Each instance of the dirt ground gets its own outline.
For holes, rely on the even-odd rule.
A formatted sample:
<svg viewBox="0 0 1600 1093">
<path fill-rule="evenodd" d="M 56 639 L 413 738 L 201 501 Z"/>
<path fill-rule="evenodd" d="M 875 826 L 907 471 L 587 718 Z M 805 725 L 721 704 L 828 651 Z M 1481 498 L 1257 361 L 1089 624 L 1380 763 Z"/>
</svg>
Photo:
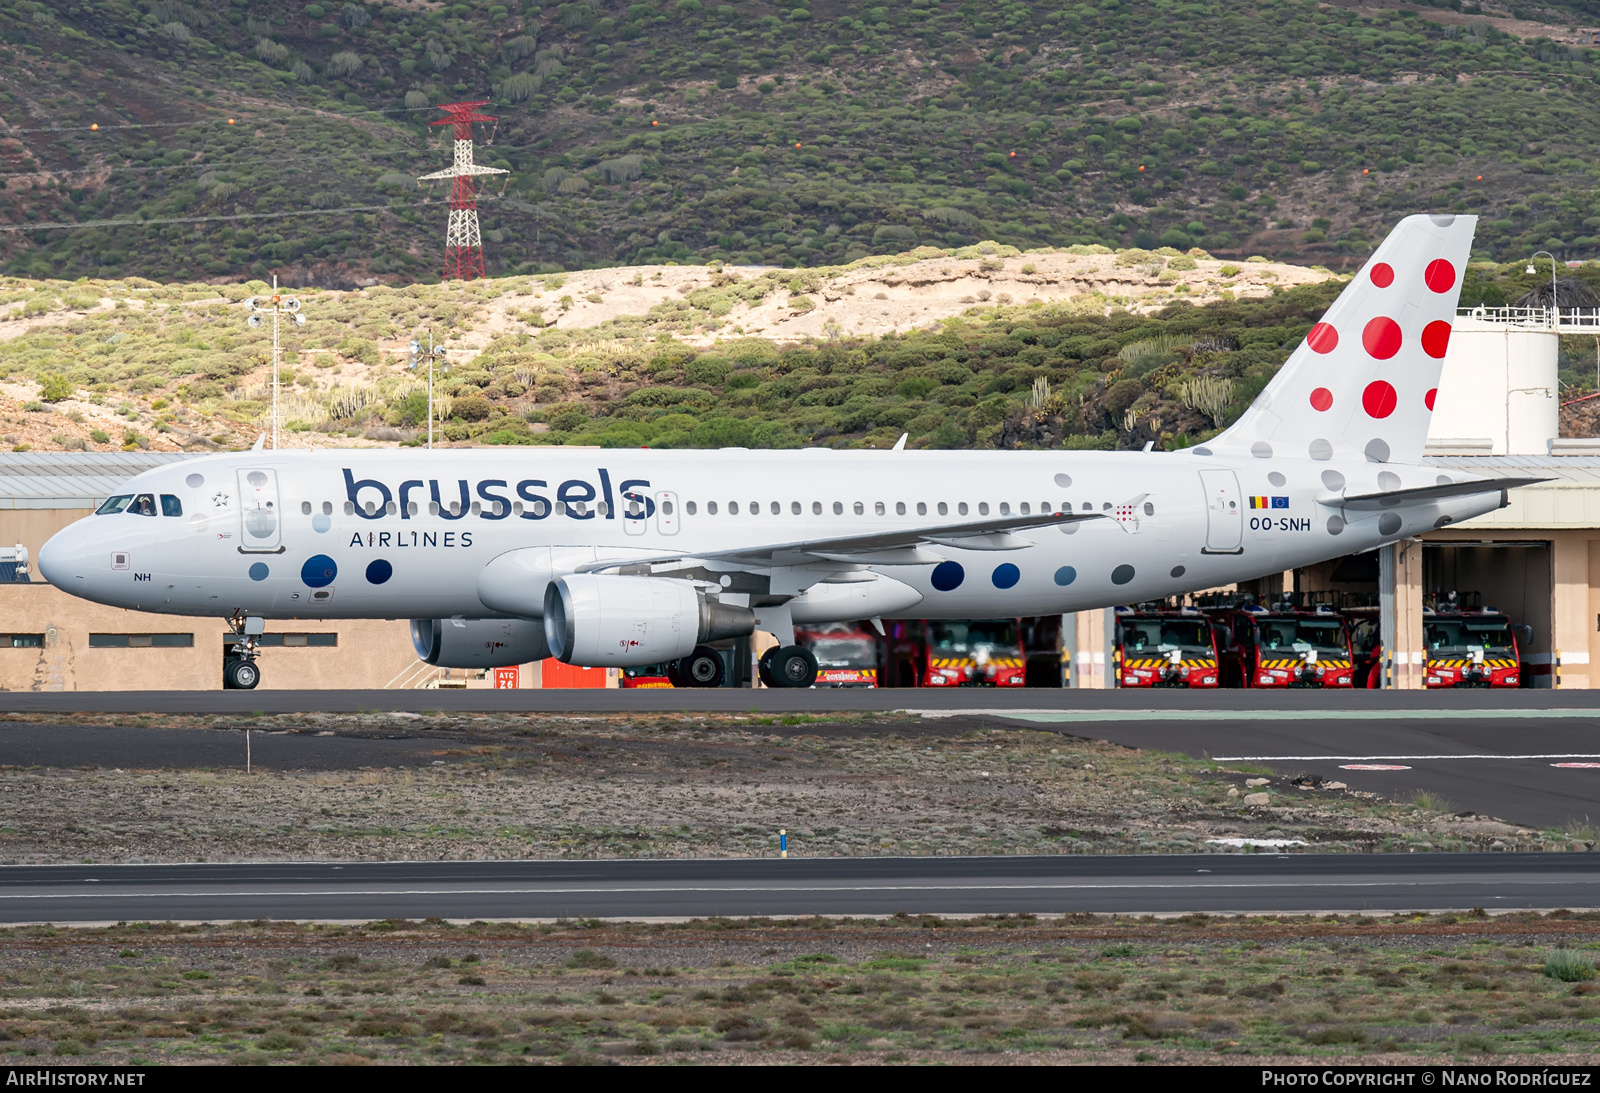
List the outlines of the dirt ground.
<svg viewBox="0 0 1600 1093">
<path fill-rule="evenodd" d="M 1595 1066 L 1600 1060 L 1593 958 L 1600 942 L 1596 915 L 1554 914 L 1224 919 L 1198 915 L 1158 923 L 1105 917 L 758 921 L 711 920 L 647 925 L 582 921 L 532 926 L 391 921 L 349 926 L 249 923 L 197 926 L 127 924 L 101 929 L 18 928 L 0 931 L 0 1058 L 10 1064 L 272 1063 L 967 1064 L 1485 1064 Z"/>
<path fill-rule="evenodd" d="M 982 718 L 693 716 L 365 715 L 98 718 L 0 718 L 0 831 L 0 860 L 11 863 L 747 856 L 773 853 L 782 827 L 796 856 L 1237 851 L 1225 839 L 1297 839 L 1323 852 L 1586 848 L 1583 832 L 1537 832 L 1487 817 L 1438 811 L 1429 800 L 1392 801 L 1333 785 L 1296 785 L 1292 777 L 999 724 Z M 104 743 L 72 735 L 70 747 L 19 752 L 11 742 L 41 725 L 105 729 Z M 244 730 L 248 725 L 264 762 L 245 773 Z"/>
</svg>

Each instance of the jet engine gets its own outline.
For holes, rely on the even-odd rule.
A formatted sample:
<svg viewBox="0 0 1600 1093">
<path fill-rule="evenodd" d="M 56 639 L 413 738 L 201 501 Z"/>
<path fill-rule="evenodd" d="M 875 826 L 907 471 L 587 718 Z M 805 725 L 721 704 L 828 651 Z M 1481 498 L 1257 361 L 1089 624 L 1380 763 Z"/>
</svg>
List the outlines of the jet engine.
<svg viewBox="0 0 1600 1093">
<path fill-rule="evenodd" d="M 413 644 L 419 658 L 431 665 L 448 668 L 481 669 L 512 666 L 546 659 L 551 655 L 542 624 L 537 620 L 467 619 L 413 619 L 410 623 Z"/>
<path fill-rule="evenodd" d="M 748 608 L 720 604 L 687 580 L 638 576 L 578 574 L 555 579 L 546 589 L 543 613 L 545 636 L 555 656 L 566 663 L 589 667 L 629 667 L 673 661 L 690 654 L 697 645 L 715 640 L 747 636 L 755 629 L 755 614 Z"/>
</svg>

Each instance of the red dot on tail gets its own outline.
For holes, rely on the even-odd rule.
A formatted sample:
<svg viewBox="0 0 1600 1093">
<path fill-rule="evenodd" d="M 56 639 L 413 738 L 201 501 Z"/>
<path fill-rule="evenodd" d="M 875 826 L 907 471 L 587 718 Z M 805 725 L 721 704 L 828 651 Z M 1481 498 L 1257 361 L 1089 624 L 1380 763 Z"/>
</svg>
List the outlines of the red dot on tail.
<svg viewBox="0 0 1600 1093">
<path fill-rule="evenodd" d="M 1371 383 L 1363 390 L 1362 401 L 1363 408 L 1369 416 L 1379 419 L 1388 417 L 1395 409 L 1398 401 L 1395 388 L 1386 381 L 1379 380 Z"/>
<path fill-rule="evenodd" d="M 1326 412 L 1333 404 L 1333 394 L 1326 388 L 1318 387 L 1310 395 L 1310 405 L 1319 412 Z"/>
<path fill-rule="evenodd" d="M 1437 393 L 1437 388 L 1428 390 L 1425 396 L 1425 404 L 1428 410 L 1433 411 Z"/>
<path fill-rule="evenodd" d="M 1338 341 L 1338 334 L 1334 327 L 1328 324 L 1319 322 L 1312 327 L 1307 336 L 1306 342 L 1314 352 L 1321 354 L 1329 353 L 1337 347 Z"/>
<path fill-rule="evenodd" d="M 1393 320 L 1385 316 L 1379 316 L 1369 321 L 1363 331 L 1363 345 L 1369 355 L 1380 360 L 1390 359 L 1399 351 L 1402 341 L 1402 333 L 1398 324 Z"/>
<path fill-rule="evenodd" d="M 1420 339 L 1422 347 L 1429 356 L 1438 359 L 1444 358 L 1446 353 L 1452 328 L 1450 323 L 1442 320 L 1437 320 L 1428 324 L 1423 331 Z"/>
<path fill-rule="evenodd" d="M 1381 262 L 1374 265 L 1370 272 L 1370 279 L 1377 287 L 1385 288 L 1392 284 L 1394 277 L 1394 271 L 1390 265 Z"/>
<path fill-rule="evenodd" d="M 1443 293 L 1449 291 L 1456 283 L 1456 272 L 1452 264 L 1444 259 L 1436 259 L 1426 267 L 1424 278 L 1429 289 L 1436 293 Z"/>
</svg>

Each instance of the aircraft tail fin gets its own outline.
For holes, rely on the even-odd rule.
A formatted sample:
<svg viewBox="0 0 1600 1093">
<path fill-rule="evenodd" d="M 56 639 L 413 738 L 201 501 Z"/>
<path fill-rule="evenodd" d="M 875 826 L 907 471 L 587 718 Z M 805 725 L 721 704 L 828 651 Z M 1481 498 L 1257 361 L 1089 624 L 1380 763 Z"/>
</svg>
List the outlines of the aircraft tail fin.
<svg viewBox="0 0 1600 1093">
<path fill-rule="evenodd" d="M 1318 460 L 1365 457 L 1370 462 L 1420 463 L 1477 218 L 1464 215 L 1413 215 L 1396 226 L 1241 418 L 1207 446 L 1270 460 L 1274 455 Z"/>
</svg>

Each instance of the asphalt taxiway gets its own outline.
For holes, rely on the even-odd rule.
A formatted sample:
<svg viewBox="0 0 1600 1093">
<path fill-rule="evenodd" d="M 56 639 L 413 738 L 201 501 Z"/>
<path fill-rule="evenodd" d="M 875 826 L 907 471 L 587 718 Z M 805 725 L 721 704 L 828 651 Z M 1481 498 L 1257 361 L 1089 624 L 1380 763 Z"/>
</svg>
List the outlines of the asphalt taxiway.
<svg viewBox="0 0 1600 1093">
<path fill-rule="evenodd" d="M 0 922 L 54 922 L 422 919 L 654 918 L 837 915 L 1053 913 L 1377 913 L 1482 909 L 1494 911 L 1600 907 L 1600 854 L 1275 855 L 1235 855 L 437 862 L 0 867 Z"/>
</svg>

